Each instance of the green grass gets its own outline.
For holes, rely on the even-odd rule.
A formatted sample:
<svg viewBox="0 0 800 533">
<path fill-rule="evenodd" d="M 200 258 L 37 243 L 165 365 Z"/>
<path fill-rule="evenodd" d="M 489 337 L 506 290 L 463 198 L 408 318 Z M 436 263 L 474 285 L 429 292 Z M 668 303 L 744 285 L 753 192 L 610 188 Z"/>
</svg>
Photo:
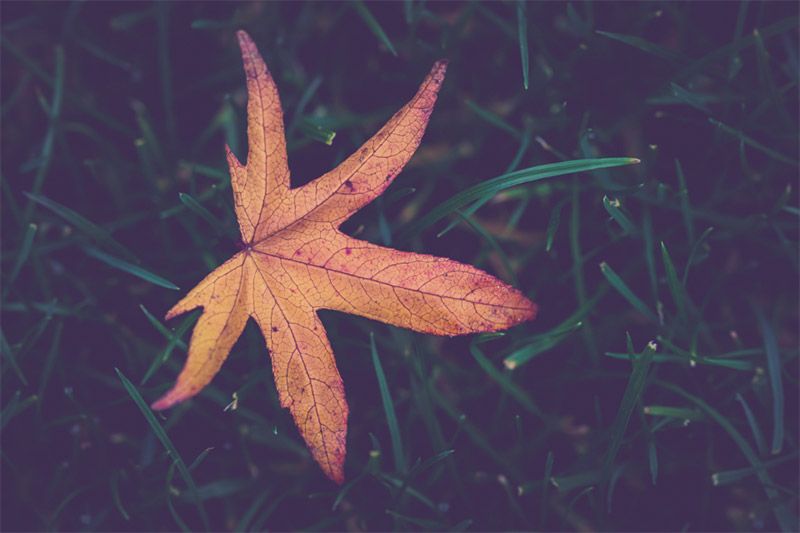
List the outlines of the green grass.
<svg viewBox="0 0 800 533">
<path fill-rule="evenodd" d="M 396 3 L 2 3 L 2 90 L 0 411 L 2 530 L 473 530 L 798 530 L 798 256 L 798 7 L 791 3 L 441 3 L 407 0 Z M 172 384 L 182 365 L 199 310 L 167 323 L 161 318 L 187 291 L 236 250 L 239 239 L 223 145 L 246 160 L 245 84 L 234 31 L 247 28 L 259 46 L 281 91 L 293 184 L 306 183 L 346 158 L 409 98 L 436 59 L 450 60 L 446 80 L 417 155 L 383 196 L 344 224 L 344 231 L 373 242 L 456 259 L 491 272 L 538 303 L 538 319 L 499 334 L 439 339 L 332 312 L 322 312 L 350 404 L 346 482 L 339 488 L 323 477 L 277 397 L 266 346 L 257 328 L 248 326 L 219 375 L 200 395 L 162 414 L 147 407 Z"/>
</svg>

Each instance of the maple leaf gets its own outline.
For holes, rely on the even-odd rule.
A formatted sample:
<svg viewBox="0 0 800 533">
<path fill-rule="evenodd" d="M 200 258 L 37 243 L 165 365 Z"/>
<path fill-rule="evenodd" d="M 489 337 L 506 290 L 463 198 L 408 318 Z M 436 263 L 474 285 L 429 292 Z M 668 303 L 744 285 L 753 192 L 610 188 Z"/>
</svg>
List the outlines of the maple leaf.
<svg viewBox="0 0 800 533">
<path fill-rule="evenodd" d="M 251 316 L 256 321 L 266 340 L 281 405 L 289 409 L 301 434 L 324 473 L 335 482 L 343 483 L 348 410 L 343 385 L 326 332 L 316 312 L 322 308 L 339 311 L 438 336 L 502 330 L 536 316 L 536 305 L 512 287 L 475 268 L 448 259 L 390 249 L 352 238 L 338 229 L 345 220 L 384 191 L 412 156 L 421 140 L 445 75 L 446 61 L 437 61 L 413 98 L 365 144 L 333 170 L 301 187 L 291 189 L 282 112 L 277 88 L 252 39 L 243 31 L 237 32 L 247 81 L 248 153 L 246 166 L 226 147 L 236 212 L 244 248 L 206 277 L 165 315 L 168 319 L 197 307 L 204 308 L 191 337 L 187 360 L 173 387 L 151 406 L 163 410 L 198 393 L 214 378 Z"/>
</svg>

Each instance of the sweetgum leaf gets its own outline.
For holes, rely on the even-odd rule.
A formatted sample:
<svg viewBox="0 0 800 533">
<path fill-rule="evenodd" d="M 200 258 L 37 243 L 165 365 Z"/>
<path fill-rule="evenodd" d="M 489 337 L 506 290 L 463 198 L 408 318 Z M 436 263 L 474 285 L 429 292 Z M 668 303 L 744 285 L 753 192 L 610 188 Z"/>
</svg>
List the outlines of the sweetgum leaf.
<svg viewBox="0 0 800 533">
<path fill-rule="evenodd" d="M 341 311 L 430 334 L 453 335 L 502 330 L 535 317 L 538 307 L 514 288 L 473 267 L 443 258 L 394 250 L 352 238 L 339 231 L 341 223 L 381 194 L 407 163 L 419 145 L 445 75 L 446 61 L 436 62 L 416 93 L 374 136 L 336 168 L 304 186 L 291 189 L 282 111 L 277 88 L 252 39 L 242 30 L 238 34 L 247 82 L 248 98 L 248 157 L 244 165 L 227 149 L 236 212 L 244 248 L 210 274 L 166 314 L 168 319 L 201 306 L 204 310 L 193 331 L 188 358 L 173 388 L 153 404 L 153 409 L 165 409 L 200 392 L 214 378 L 251 316 L 256 321 L 266 339 L 281 404 L 289 409 L 315 460 L 332 481 L 343 483 L 348 409 L 344 389 L 326 333 L 317 313 L 321 308 Z"/>
</svg>

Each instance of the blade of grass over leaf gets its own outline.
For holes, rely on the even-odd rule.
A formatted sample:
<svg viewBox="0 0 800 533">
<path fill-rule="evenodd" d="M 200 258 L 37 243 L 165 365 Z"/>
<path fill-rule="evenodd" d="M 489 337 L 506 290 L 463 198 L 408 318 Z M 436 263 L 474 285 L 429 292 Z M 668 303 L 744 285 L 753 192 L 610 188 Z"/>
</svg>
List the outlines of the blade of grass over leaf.
<svg viewBox="0 0 800 533">
<path fill-rule="evenodd" d="M 602 158 L 567 161 L 536 166 L 505 174 L 489 180 L 484 181 L 461 192 L 446 200 L 418 219 L 401 230 L 398 236 L 398 240 L 405 240 L 461 208 L 485 196 L 492 195 L 509 188 L 553 177 L 589 171 L 604 168 L 609 168 L 640 163 L 637 158 Z"/>
<path fill-rule="evenodd" d="M 787 531 L 797 531 L 797 519 L 780 499 L 780 495 L 776 489 L 773 481 L 764 467 L 762 462 L 744 438 L 730 421 L 705 401 L 685 391 L 675 384 L 658 380 L 653 380 L 653 384 L 670 391 L 697 405 L 708 417 L 712 419 L 732 438 L 756 472 L 757 476 L 762 484 L 768 497 L 773 503 L 772 510 L 782 530 Z"/>
<path fill-rule="evenodd" d="M 136 265 L 110 255 L 95 248 L 91 247 L 85 247 L 84 250 L 86 254 L 105 263 L 110 266 L 144 280 L 154 285 L 173 290 L 179 290 L 179 287 L 162 277 L 152 273 Z"/>
<path fill-rule="evenodd" d="M 362 19 L 373 34 L 377 37 L 380 42 L 384 44 L 391 54 L 397 57 L 397 53 L 391 41 L 377 20 L 370 11 L 363 1 L 359 0 L 354 0 L 352 4 L 358 14 Z"/>
<path fill-rule="evenodd" d="M 145 384 L 160 367 L 168 361 L 175 347 L 179 347 L 185 351 L 188 349 L 185 343 L 182 339 L 183 336 L 188 330 L 198 319 L 199 313 L 193 312 L 185 317 L 178 327 L 172 332 L 167 331 L 165 335 L 169 340 L 161 354 L 154 359 L 140 382 L 140 386 Z M 149 319 L 152 316 L 142 307 Z"/>
<path fill-rule="evenodd" d="M 713 125 L 717 127 L 722 131 L 734 137 L 745 144 L 761 152 L 775 160 L 795 167 L 800 166 L 799 162 L 779 152 L 768 147 L 745 134 L 742 131 L 729 126 L 713 118 L 708 118 L 709 122 Z"/>
<path fill-rule="evenodd" d="M 517 14 L 518 37 L 523 80 L 523 88 L 527 91 L 529 87 L 529 56 L 527 32 L 528 32 L 527 23 L 526 0 L 517 0 L 516 14 Z"/>
<path fill-rule="evenodd" d="M 781 452 L 784 439 L 784 396 L 780 355 L 774 330 L 762 311 L 758 306 L 754 306 L 754 310 L 763 340 L 766 354 L 767 366 L 771 392 L 773 409 L 773 431 L 771 449 L 771 453 L 775 455 Z"/>
<path fill-rule="evenodd" d="M 633 369 L 612 425 L 610 429 L 609 445 L 603 461 L 603 479 L 609 479 L 613 465 L 633 410 L 639 403 L 647 382 L 647 377 L 650 365 L 657 348 L 655 343 L 651 340 L 641 353 L 639 358 L 633 361 Z M 630 335 L 627 340 L 630 346 Z"/>
<path fill-rule="evenodd" d="M 600 263 L 600 269 L 613 288 L 621 295 L 639 312 L 653 322 L 657 324 L 658 320 L 654 312 L 650 310 L 646 304 L 640 299 L 606 262 Z"/>
<path fill-rule="evenodd" d="M 202 502 L 199 497 L 198 490 L 196 485 L 185 463 L 165 431 L 162 427 L 149 407 L 143 399 L 136 388 L 124 375 L 120 370 L 115 368 L 117 374 L 124 387 L 136 405 L 140 410 L 151 429 L 167 451 L 172 459 L 192 495 L 199 514 L 206 530 L 210 529 L 208 517 Z"/>
<path fill-rule="evenodd" d="M 375 342 L 374 337 L 374 333 L 370 332 L 370 347 L 373 365 L 375 370 L 390 436 L 391 440 L 396 471 L 401 474 L 406 472 L 406 465 L 401 436 L 394 405 L 382 367 Z"/>
<path fill-rule="evenodd" d="M 767 446 L 766 441 L 757 420 L 744 397 L 739 393 L 736 394 L 736 399 L 741 405 L 755 442 L 759 454 L 763 456 L 767 454 Z"/>
</svg>

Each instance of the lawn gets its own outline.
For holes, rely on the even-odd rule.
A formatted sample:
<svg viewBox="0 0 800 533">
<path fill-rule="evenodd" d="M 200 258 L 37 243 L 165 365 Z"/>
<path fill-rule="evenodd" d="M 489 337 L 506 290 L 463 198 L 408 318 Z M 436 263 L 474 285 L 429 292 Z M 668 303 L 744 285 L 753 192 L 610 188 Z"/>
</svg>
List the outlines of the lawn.
<svg viewBox="0 0 800 533">
<path fill-rule="evenodd" d="M 789 2 L 443 3 L 409 0 L 402 2 L 178 2 L 1 2 L 2 157 L 0 163 L 2 194 L 1 530 L 5 531 L 518 530 L 798 530 L 798 455 L 799 257 L 798 4 Z M 439 338 L 332 311 L 321 312 L 350 405 L 344 484 L 330 482 L 312 458 L 288 411 L 281 408 L 263 336 L 251 320 L 215 380 L 197 396 L 163 412 L 147 407 L 171 387 L 184 362 L 199 310 L 168 321 L 163 315 L 208 273 L 241 248 L 224 147 L 247 160 L 245 79 L 236 37 L 239 28 L 250 32 L 281 91 L 293 187 L 325 174 L 356 150 L 408 101 L 436 59 L 449 59 L 448 72 L 420 148 L 386 192 L 343 224 L 344 232 L 375 244 L 459 260 L 497 276 L 538 304 L 538 317 L 501 333 Z"/>
</svg>

